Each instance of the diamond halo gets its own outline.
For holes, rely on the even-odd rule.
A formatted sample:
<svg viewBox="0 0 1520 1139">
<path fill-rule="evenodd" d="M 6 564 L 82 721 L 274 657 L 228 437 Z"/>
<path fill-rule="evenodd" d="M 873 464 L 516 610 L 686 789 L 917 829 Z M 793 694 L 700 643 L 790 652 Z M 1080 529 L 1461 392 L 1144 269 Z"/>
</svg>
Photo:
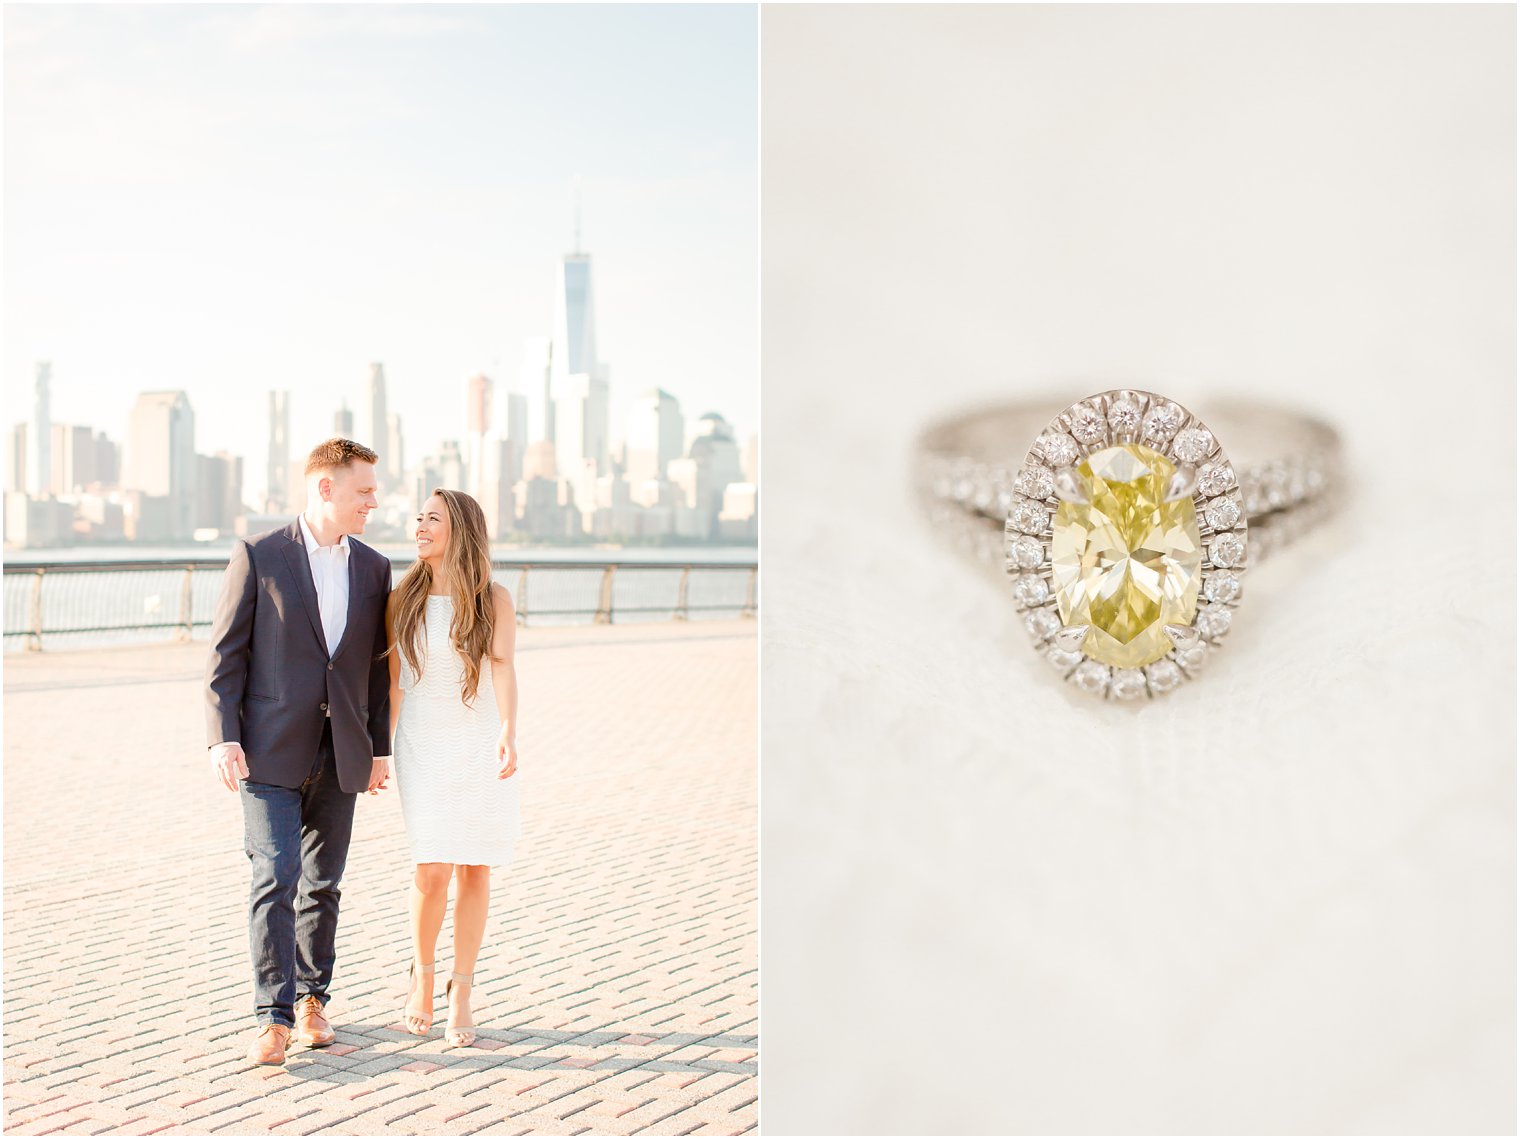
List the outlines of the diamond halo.
<svg viewBox="0 0 1520 1139">
<path fill-rule="evenodd" d="M 1088 694 L 1122 702 L 1158 697 L 1197 677 L 1231 627 L 1249 560 L 1247 510 L 1228 455 L 1209 426 L 1176 401 L 1152 392 L 1120 388 L 1077 400 L 1054 418 L 1034 439 L 1010 495 L 1005 527 L 1007 563 L 1014 598 L 1037 650 L 1067 681 Z"/>
</svg>

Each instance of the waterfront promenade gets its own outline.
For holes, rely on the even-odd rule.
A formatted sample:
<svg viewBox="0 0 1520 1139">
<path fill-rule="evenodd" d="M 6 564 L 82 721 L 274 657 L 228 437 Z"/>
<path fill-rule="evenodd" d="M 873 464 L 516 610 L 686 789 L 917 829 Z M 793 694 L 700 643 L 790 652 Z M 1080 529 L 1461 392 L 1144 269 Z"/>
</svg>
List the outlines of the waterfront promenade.
<svg viewBox="0 0 1520 1139">
<path fill-rule="evenodd" d="M 523 838 L 515 865 L 494 875 L 492 913 L 477 973 L 475 1047 L 446 1048 L 441 980 L 434 1033 L 422 1040 L 399 1029 L 409 949 L 405 892 L 410 873 L 396 790 L 360 798 L 345 884 L 331 1013 L 338 1044 L 325 1050 L 294 1049 L 284 1068 L 252 1069 L 241 1057 L 253 1027 L 245 918 L 248 872 L 238 800 L 209 776 L 202 727 L 204 643 L 8 655 L 4 662 L 4 1129 L 13 1134 L 746 1134 L 757 1127 L 756 916 L 756 623 L 739 620 L 519 630 Z M 450 967 L 448 922 L 437 954 L 441 975 Z"/>
</svg>

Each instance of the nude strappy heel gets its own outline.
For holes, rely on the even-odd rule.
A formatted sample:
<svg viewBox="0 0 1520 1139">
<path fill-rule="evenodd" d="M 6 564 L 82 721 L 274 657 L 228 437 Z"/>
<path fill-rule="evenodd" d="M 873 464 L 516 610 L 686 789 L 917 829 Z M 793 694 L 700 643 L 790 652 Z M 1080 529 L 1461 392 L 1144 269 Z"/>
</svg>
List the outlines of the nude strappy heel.
<svg viewBox="0 0 1520 1139">
<path fill-rule="evenodd" d="M 410 1034 L 421 1036 L 425 1036 L 431 1027 L 433 1010 L 431 1004 L 425 1009 L 414 1010 L 412 1000 L 415 989 L 415 978 L 419 973 L 425 976 L 435 974 L 435 964 L 419 965 L 414 959 L 409 966 L 408 975 L 408 989 L 406 1001 L 403 1010 L 403 1025 Z M 413 1027 L 413 1022 L 417 1023 L 420 1027 Z"/>
<path fill-rule="evenodd" d="M 457 1025 L 452 1022 L 452 1006 L 450 1012 L 450 1020 L 446 1025 L 445 1038 L 447 1045 L 455 1047 L 467 1047 L 473 1044 L 476 1038 L 474 1023 Z M 473 986 L 473 973 L 469 975 L 453 972 L 446 984 L 445 993 L 446 1002 L 454 984 Z"/>
</svg>

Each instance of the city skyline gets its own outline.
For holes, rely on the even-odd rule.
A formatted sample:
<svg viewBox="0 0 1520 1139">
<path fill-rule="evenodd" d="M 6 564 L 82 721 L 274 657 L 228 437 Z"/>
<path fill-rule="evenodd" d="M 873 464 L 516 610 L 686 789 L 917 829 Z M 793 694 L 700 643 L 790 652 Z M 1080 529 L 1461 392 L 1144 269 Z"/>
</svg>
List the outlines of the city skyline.
<svg viewBox="0 0 1520 1139">
<path fill-rule="evenodd" d="M 660 388 L 639 395 L 632 404 L 626 439 L 614 445 L 608 437 L 609 368 L 594 348 L 596 311 L 591 255 L 578 250 L 562 257 L 557 277 L 553 333 L 527 341 L 523 377 L 536 392 L 541 372 L 543 410 L 530 421 L 528 396 L 506 389 L 495 415 L 495 381 L 480 373 L 467 379 L 463 440 L 447 438 L 410 465 L 402 453 L 404 418 L 390 407 L 383 362 L 370 363 L 361 418 L 341 399 L 331 430 L 336 436 L 355 438 L 357 421 L 390 441 L 377 466 L 380 534 L 401 537 L 414 506 L 436 485 L 461 489 L 480 501 L 493 540 L 720 541 L 755 537 L 757 436 L 741 444 L 721 413 L 707 412 L 689 425 L 676 397 Z M 119 444 L 92 426 L 51 422 L 51 362 L 39 361 L 35 369 L 33 419 L 12 429 L 5 525 L 7 547 L 218 539 L 262 531 L 305 505 L 304 459 L 289 446 L 290 392 L 268 392 L 264 492 L 246 485 L 247 457 L 221 449 L 209 455 L 197 449 L 193 403 L 182 388 L 138 393 L 126 438 Z M 25 471 L 29 448 L 39 456 L 35 479 Z"/>
<path fill-rule="evenodd" d="M 6 291 L 4 370 L 11 423 L 29 418 L 37 362 L 52 363 L 51 422 L 89 425 L 123 440 L 135 392 L 184 389 L 196 407 L 197 450 L 243 454 L 248 498 L 263 493 L 267 462 L 245 439 L 249 423 L 266 430 L 270 390 L 289 391 L 291 451 L 327 436 L 342 404 L 373 434 L 369 367 L 384 364 L 390 415 L 400 414 L 407 464 L 445 438 L 464 439 L 465 385 L 478 373 L 491 377 L 498 399 L 519 391 L 525 342 L 552 329 L 555 273 L 576 246 L 596 255 L 597 353 L 611 365 L 611 438 L 622 438 L 630 401 L 651 388 L 679 392 L 690 416 L 719 409 L 743 436 L 757 431 L 753 14 L 709 9 L 278 9 L 165 11 L 126 7 L 85 18 L 59 10 L 6 12 L 6 275 L 29 286 Z M 534 60 L 535 46 L 572 37 L 584 47 L 573 75 Z M 265 108 L 266 74 L 290 72 Z M 480 68 L 473 86 L 454 77 L 464 64 Z"/>
</svg>

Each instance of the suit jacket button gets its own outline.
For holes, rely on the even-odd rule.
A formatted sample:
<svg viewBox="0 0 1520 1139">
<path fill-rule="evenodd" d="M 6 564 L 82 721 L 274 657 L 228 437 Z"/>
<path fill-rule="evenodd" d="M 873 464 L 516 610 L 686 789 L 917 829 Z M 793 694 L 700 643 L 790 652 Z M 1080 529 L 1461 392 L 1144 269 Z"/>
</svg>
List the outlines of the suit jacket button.
<svg viewBox="0 0 1520 1139">
<path fill-rule="evenodd" d="M 326 711 L 328 708 L 328 704 L 324 702 L 320 706 L 320 710 Z"/>
<path fill-rule="evenodd" d="M 331 672 L 334 668 L 334 664 L 330 660 L 326 668 Z"/>
</svg>

